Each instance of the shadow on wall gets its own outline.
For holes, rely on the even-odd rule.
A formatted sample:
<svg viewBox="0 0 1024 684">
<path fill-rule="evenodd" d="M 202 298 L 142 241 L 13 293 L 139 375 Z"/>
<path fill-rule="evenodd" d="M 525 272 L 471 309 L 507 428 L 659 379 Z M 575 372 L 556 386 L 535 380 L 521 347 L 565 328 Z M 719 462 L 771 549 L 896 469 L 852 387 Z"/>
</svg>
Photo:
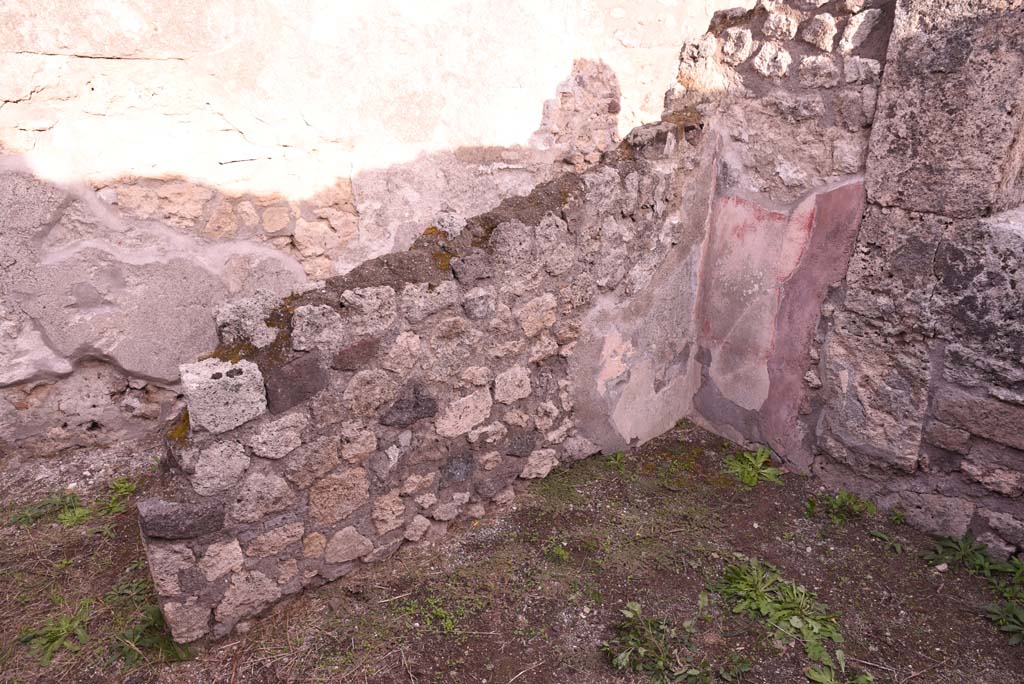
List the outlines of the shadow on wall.
<svg viewBox="0 0 1024 684">
<path fill-rule="evenodd" d="M 507 197 L 520 196 L 568 171 L 583 169 L 616 145 L 620 90 L 615 73 L 604 63 L 580 59 L 546 104 L 530 146 L 463 148 L 423 155 L 410 162 L 363 172 L 305 198 L 229 194 L 184 178 L 121 178 L 90 187 L 84 184 L 60 187 L 34 177 L 19 157 L 0 157 L 0 235 L 5 245 L 0 274 L 0 445 L 43 454 L 74 446 L 102 446 L 143 436 L 181 410 L 177 392 L 178 366 L 212 350 L 217 344 L 214 310 L 222 303 L 261 292 L 276 298 L 311 287 L 312 281 L 345 272 L 370 258 L 405 248 L 430 225 L 456 233 L 469 217 L 486 212 Z"/>
</svg>

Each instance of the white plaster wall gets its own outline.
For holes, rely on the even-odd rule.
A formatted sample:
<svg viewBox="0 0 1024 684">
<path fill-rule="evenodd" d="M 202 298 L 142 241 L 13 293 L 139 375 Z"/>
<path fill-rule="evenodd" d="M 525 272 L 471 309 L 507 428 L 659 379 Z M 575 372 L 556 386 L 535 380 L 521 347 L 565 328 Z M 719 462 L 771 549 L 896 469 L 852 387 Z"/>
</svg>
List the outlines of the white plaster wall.
<svg viewBox="0 0 1024 684">
<path fill-rule="evenodd" d="M 100 181 L 127 176 L 180 176 L 234 193 L 276 193 L 300 199 L 360 171 L 409 162 L 419 155 L 462 147 L 528 145 L 539 124 L 543 104 L 569 75 L 575 59 L 601 60 L 614 71 L 622 91 L 619 133 L 660 115 L 663 94 L 674 78 L 681 44 L 706 30 L 711 13 L 743 0 L 342 0 L 7 0 L 0 8 L 0 145 L 6 152 L 25 155 L 36 172 L 47 179 Z"/>
</svg>

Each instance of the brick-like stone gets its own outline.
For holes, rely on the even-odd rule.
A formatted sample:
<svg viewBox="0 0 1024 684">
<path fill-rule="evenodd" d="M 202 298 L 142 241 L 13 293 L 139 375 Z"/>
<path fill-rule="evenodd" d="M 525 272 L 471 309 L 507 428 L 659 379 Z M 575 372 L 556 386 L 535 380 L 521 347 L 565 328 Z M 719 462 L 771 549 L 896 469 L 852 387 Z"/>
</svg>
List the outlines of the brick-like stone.
<svg viewBox="0 0 1024 684">
<path fill-rule="evenodd" d="M 180 366 L 182 386 L 189 412 L 191 427 L 204 429 L 214 433 L 221 433 L 241 425 L 265 412 L 267 408 L 263 377 L 256 364 L 245 360 L 234 363 L 212 359 L 207 359 L 199 362 Z"/>
<path fill-rule="evenodd" d="M 1019 142 L 1024 134 L 1024 96 L 1019 79 L 1024 70 L 1024 25 L 1018 13 L 1000 11 L 1001 0 L 955 3 L 944 0 L 921 0 L 911 3 L 898 3 L 872 134 L 866 177 L 869 199 L 884 205 L 955 217 L 976 217 L 995 213 L 1024 204 L 1024 159 Z M 853 19 L 878 10 L 867 10 Z"/>
<path fill-rule="evenodd" d="M 943 449 L 965 455 L 969 452 L 970 445 L 970 435 L 968 431 L 955 428 L 940 421 L 932 420 L 927 425 L 924 432 L 924 438 L 930 443 Z"/>
<path fill-rule="evenodd" d="M 948 387 L 936 393 L 934 400 L 934 413 L 941 421 L 985 438 L 1024 451 L 1024 407 L 1010 404 L 986 397 L 976 396 L 958 388 Z"/>
</svg>

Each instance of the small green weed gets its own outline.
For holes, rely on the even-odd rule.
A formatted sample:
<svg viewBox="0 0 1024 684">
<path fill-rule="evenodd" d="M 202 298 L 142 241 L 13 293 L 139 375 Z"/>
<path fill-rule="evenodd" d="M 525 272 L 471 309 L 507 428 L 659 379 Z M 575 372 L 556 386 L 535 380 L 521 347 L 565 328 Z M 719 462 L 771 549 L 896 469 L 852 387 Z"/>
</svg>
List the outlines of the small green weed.
<svg viewBox="0 0 1024 684">
<path fill-rule="evenodd" d="M 745 451 L 741 453 L 728 456 L 724 459 L 724 471 L 737 478 L 740 482 L 748 487 L 753 487 L 763 480 L 777 484 L 782 484 L 781 480 L 782 470 L 771 465 L 771 451 L 767 448 L 762 446 L 755 452 Z"/>
<path fill-rule="evenodd" d="M 88 520 L 91 516 L 92 512 L 89 508 L 82 506 L 77 506 L 68 508 L 59 512 L 56 519 L 58 523 L 65 527 L 74 527 Z"/>
<path fill-rule="evenodd" d="M 143 607 L 139 620 L 117 635 L 114 647 L 115 655 L 123 660 L 128 667 L 134 667 L 145 660 L 147 652 L 154 652 L 163 662 L 177 662 L 186 660 L 192 657 L 188 647 L 174 642 L 165 623 L 162 613 L 156 605 L 150 604 Z"/>
<path fill-rule="evenodd" d="M 874 516 L 877 511 L 875 504 L 868 500 L 862 499 L 854 494 L 845 490 L 840 490 L 839 493 L 815 495 L 808 499 L 805 509 L 805 513 L 808 518 L 815 518 L 819 512 L 823 512 L 834 525 L 842 525 L 854 519 Z"/>
<path fill-rule="evenodd" d="M 932 551 L 924 555 L 925 560 L 932 565 L 937 565 L 945 563 L 953 567 L 962 566 L 972 574 L 980 574 L 986 577 L 991 577 L 993 564 L 987 553 L 987 546 L 976 541 L 972 533 L 968 532 L 962 539 L 945 538 L 939 539 Z"/>
<path fill-rule="evenodd" d="M 837 645 L 843 642 L 836 616 L 823 604 L 818 601 L 815 594 L 793 581 L 785 580 L 773 565 L 736 553 L 737 561 L 726 566 L 719 581 L 711 586 L 711 590 L 724 597 L 731 604 L 733 613 L 741 613 L 761 620 L 775 632 L 775 639 L 783 643 L 798 641 L 802 643 L 807 657 L 819 665 L 806 671 L 809 680 L 819 682 L 835 681 L 835 669 L 838 662 L 839 672 L 845 674 L 845 655 L 840 648 L 831 653 L 826 645 L 828 640 Z M 814 680 L 813 676 L 824 677 L 831 672 L 832 680 L 822 679 Z"/>
<path fill-rule="evenodd" d="M 77 495 L 66 492 L 58 492 L 49 495 L 40 501 L 25 506 L 12 516 L 11 523 L 20 527 L 28 527 L 45 518 L 56 517 L 69 511 L 81 508 L 81 502 Z"/>
<path fill-rule="evenodd" d="M 616 638 L 602 645 L 602 651 L 610 658 L 613 668 L 647 675 L 653 684 L 683 683 L 688 684 L 703 684 L 712 682 L 711 666 L 703 659 L 696 662 L 693 656 L 686 653 L 690 646 L 689 636 L 694 631 L 692 621 L 685 623 L 682 632 L 665 620 L 645 617 L 639 602 L 629 602 L 620 611 L 624 619 L 615 626 Z"/>
<path fill-rule="evenodd" d="M 557 564 L 564 564 L 568 563 L 571 557 L 569 552 L 564 543 L 553 538 L 549 540 L 545 550 L 545 557 L 550 561 Z"/>
<path fill-rule="evenodd" d="M 897 539 L 886 533 L 881 531 L 873 531 L 869 533 L 871 537 L 880 541 L 886 550 L 896 554 L 901 554 L 903 551 L 903 546 Z"/>
<path fill-rule="evenodd" d="M 896 525 L 902 525 L 906 523 L 906 515 L 901 509 L 895 509 L 889 512 L 888 518 L 890 522 Z"/>
<path fill-rule="evenodd" d="M 101 515 L 108 516 L 113 516 L 118 515 L 127 511 L 129 498 L 136 492 L 137 485 L 126 478 L 117 478 L 109 485 L 106 498 L 100 501 L 98 510 Z"/>
<path fill-rule="evenodd" d="M 62 647 L 73 652 L 79 651 L 87 642 L 89 638 L 86 628 L 92 613 L 92 600 L 83 599 L 72 614 L 48 618 L 42 625 L 37 628 L 23 631 L 20 636 L 20 641 L 28 646 L 40 659 L 40 663 L 44 666 L 49 665 L 53 657 Z"/>
<path fill-rule="evenodd" d="M 626 454 L 622 451 L 617 451 L 607 456 L 605 462 L 605 466 L 621 475 L 626 475 Z"/>
<path fill-rule="evenodd" d="M 1009 641 L 1011 645 L 1019 645 L 1024 644 L 1024 606 L 1017 603 L 1004 602 L 999 604 L 994 604 L 987 607 L 986 616 L 995 623 L 999 630 L 1009 635 Z"/>
</svg>

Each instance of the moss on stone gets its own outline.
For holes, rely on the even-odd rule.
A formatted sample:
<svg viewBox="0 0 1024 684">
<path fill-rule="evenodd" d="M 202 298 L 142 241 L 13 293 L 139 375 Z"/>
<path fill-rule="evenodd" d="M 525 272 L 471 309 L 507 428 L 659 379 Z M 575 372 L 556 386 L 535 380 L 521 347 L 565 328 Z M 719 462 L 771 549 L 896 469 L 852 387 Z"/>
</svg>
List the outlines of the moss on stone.
<svg viewBox="0 0 1024 684">
<path fill-rule="evenodd" d="M 169 427 L 166 433 L 167 440 L 179 446 L 185 446 L 190 432 L 190 419 L 187 407 L 179 416 L 177 420 Z"/>
</svg>

